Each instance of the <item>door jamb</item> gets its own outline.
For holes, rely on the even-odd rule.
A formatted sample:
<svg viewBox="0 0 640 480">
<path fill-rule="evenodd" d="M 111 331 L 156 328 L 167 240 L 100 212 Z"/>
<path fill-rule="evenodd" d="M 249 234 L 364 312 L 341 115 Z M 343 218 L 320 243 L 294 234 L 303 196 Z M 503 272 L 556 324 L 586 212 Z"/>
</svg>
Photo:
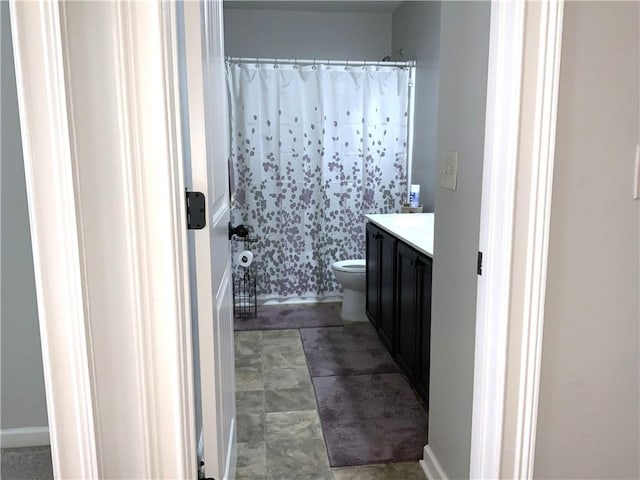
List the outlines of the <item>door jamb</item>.
<svg viewBox="0 0 640 480">
<path fill-rule="evenodd" d="M 67 105 L 60 29 L 61 23 L 58 5 L 53 2 L 22 4 L 11 2 L 10 9 L 16 77 L 34 266 L 50 440 L 54 476 L 62 478 L 99 478 L 102 470 L 95 411 L 92 352 L 88 340 L 90 329 L 87 314 L 82 244 L 79 237 L 75 192 L 75 176 L 71 159 L 71 135 Z M 36 157 L 53 161 L 36 162 Z M 56 378 L 66 378 L 67 382 L 57 382 Z M 74 461 L 65 452 L 73 453 Z"/>
<path fill-rule="evenodd" d="M 532 478 L 534 462 L 548 247 L 563 16 L 563 0 L 544 2 L 520 2 L 496 1 L 492 2 L 488 93 L 479 250 L 484 253 L 484 267 L 478 283 L 470 478 Z"/>
</svg>

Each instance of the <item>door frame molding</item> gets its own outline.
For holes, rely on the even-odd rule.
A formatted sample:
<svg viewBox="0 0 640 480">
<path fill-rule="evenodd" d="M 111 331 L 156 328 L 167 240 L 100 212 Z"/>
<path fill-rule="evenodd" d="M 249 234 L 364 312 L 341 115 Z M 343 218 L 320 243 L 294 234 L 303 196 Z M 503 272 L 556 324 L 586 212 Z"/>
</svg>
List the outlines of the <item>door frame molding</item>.
<svg viewBox="0 0 640 480">
<path fill-rule="evenodd" d="M 176 57 L 175 4 L 168 2 L 118 2 L 102 5 L 99 15 L 79 4 L 52 2 L 11 2 L 10 8 L 33 252 L 54 477 L 59 478 L 197 478 L 185 203 L 179 116 L 178 75 Z M 78 131 L 86 120 L 104 122 L 104 135 L 112 134 L 109 155 L 95 150 Z M 113 78 L 113 86 L 96 96 L 90 89 L 95 76 Z M 96 230 L 96 218 L 103 218 L 119 243 Z M 86 45 L 71 38 L 71 31 L 92 32 Z M 97 334 L 107 322 L 109 332 L 127 332 L 125 336 Z M 104 249 L 119 259 L 113 262 L 97 253 Z M 108 184 L 108 189 L 87 190 L 87 185 Z M 83 60 L 90 56 L 97 60 L 88 64 Z"/>
<path fill-rule="evenodd" d="M 484 252 L 483 273 L 478 282 L 470 474 L 470 478 L 532 478 L 534 463 L 548 248 L 562 31 L 563 0 L 544 2 L 492 1 L 488 86 L 479 250 Z"/>
<path fill-rule="evenodd" d="M 472 427 L 470 466 L 470 478 L 499 478 L 500 458 L 500 446 L 502 439 L 502 417 L 506 376 L 506 344 L 508 320 L 516 172 L 520 109 L 521 82 L 524 54 L 525 2 L 493 2 L 491 10 L 488 79 L 479 248 L 483 255 L 483 274 L 478 277 L 478 297 L 477 301 Z M 493 255 L 489 252 L 504 252 L 504 255 Z"/>
<path fill-rule="evenodd" d="M 93 361 L 90 343 L 90 326 L 87 320 L 87 310 L 82 245 L 79 235 L 76 208 L 75 175 L 71 154 L 71 137 L 62 52 L 60 11 L 54 2 L 23 4 L 12 1 L 10 8 L 16 78 L 32 244 L 50 440 L 54 475 L 58 478 L 99 478 L 102 471 L 94 404 Z M 56 382 L 57 378 L 66 378 L 67 382 Z M 72 460 L 64 451 L 73 452 Z"/>
</svg>

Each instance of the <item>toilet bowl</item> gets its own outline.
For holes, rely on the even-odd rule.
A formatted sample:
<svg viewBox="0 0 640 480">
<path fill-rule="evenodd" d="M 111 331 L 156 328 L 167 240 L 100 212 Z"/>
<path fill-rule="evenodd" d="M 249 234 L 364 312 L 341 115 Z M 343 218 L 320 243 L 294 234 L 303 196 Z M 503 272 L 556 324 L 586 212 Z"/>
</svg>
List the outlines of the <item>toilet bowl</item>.
<svg viewBox="0 0 640 480">
<path fill-rule="evenodd" d="M 343 287 L 343 294 L 341 318 L 348 321 L 366 321 L 365 306 L 365 294 L 366 262 L 364 259 L 347 260 L 333 262 L 332 269 L 337 280 Z"/>
</svg>

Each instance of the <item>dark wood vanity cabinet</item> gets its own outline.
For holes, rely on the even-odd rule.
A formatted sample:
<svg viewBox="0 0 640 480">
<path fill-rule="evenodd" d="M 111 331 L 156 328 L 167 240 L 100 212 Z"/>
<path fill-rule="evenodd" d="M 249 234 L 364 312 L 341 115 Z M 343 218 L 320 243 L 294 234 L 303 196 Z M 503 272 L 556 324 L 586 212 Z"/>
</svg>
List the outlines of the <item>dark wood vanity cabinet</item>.
<svg viewBox="0 0 640 480">
<path fill-rule="evenodd" d="M 367 222 L 366 231 L 366 260 L 367 264 L 366 277 L 366 312 L 370 321 L 377 328 L 380 339 L 393 354 L 395 347 L 394 296 L 395 260 L 396 239 L 385 231 Z"/>
<path fill-rule="evenodd" d="M 417 336 L 419 345 L 417 359 L 418 364 L 415 381 L 415 385 L 416 389 L 427 405 L 429 404 L 430 356 L 431 313 L 432 299 L 432 259 L 428 257 L 422 257 L 418 259 L 418 272 L 420 294 L 418 299 L 419 303 L 418 314 L 418 327 Z"/>
<path fill-rule="evenodd" d="M 418 332 L 419 288 L 418 281 L 419 273 L 417 265 L 418 259 L 418 253 L 413 249 L 400 242 L 397 247 L 396 266 L 396 328 L 397 332 L 396 353 L 396 360 L 410 380 L 415 381 L 418 366 Z"/>
<path fill-rule="evenodd" d="M 380 254 L 379 239 L 379 229 L 368 222 L 366 225 L 366 288 L 365 286 L 366 298 L 365 305 L 366 315 L 375 328 L 378 324 L 380 280 L 379 266 L 380 264 L 379 258 Z"/>
<path fill-rule="evenodd" d="M 432 259 L 371 223 L 367 223 L 366 231 L 367 247 L 366 313 L 372 324 L 376 327 L 380 338 L 424 401 L 428 406 L 429 388 L 431 314 Z"/>
<path fill-rule="evenodd" d="M 378 330 L 379 337 L 391 353 L 395 353 L 395 340 L 396 333 L 395 318 L 395 291 L 394 293 L 396 249 L 397 240 L 391 235 L 381 232 L 380 244 L 380 276 L 379 305 Z"/>
<path fill-rule="evenodd" d="M 415 250 L 402 242 L 398 242 L 396 265 L 396 323 L 397 329 L 396 360 L 423 399 L 428 405 L 429 387 L 430 355 L 431 307 L 432 268 L 432 259 L 419 253 Z"/>
</svg>

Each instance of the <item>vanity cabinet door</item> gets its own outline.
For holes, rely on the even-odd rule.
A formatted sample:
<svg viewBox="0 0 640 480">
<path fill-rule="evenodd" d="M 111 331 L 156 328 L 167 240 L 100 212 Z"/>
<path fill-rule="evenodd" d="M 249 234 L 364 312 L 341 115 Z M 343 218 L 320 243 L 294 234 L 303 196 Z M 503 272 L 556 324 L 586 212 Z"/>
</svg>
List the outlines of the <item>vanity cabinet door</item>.
<svg viewBox="0 0 640 480">
<path fill-rule="evenodd" d="M 395 352 L 395 276 L 396 246 L 397 240 L 392 235 L 380 230 L 379 249 L 380 247 L 379 281 L 379 295 L 378 334 L 381 340 L 392 354 Z"/>
<path fill-rule="evenodd" d="M 420 289 L 419 275 L 420 271 L 417 251 L 400 242 L 397 247 L 396 266 L 396 334 L 396 360 L 411 382 L 415 382 L 418 370 L 418 347 L 419 343 L 418 330 L 419 309 L 420 305 L 419 298 Z"/>
<path fill-rule="evenodd" d="M 389 351 L 393 354 L 395 350 L 395 277 L 396 245 L 397 239 L 371 223 L 366 223 L 366 314 L 370 321 L 377 329 L 379 337 Z"/>
<path fill-rule="evenodd" d="M 380 236 L 380 232 L 378 228 L 367 222 L 366 227 L 366 297 L 365 308 L 367 317 L 376 328 L 378 324 L 380 277 L 379 264 L 380 266 L 380 250 L 379 246 Z"/>
<path fill-rule="evenodd" d="M 419 285 L 420 293 L 419 297 L 418 320 L 418 337 L 419 341 L 418 356 L 418 367 L 415 386 L 417 391 L 426 404 L 428 410 L 429 400 L 430 360 L 431 307 L 432 301 L 432 259 L 421 255 L 418 260 L 419 270 Z"/>
</svg>

